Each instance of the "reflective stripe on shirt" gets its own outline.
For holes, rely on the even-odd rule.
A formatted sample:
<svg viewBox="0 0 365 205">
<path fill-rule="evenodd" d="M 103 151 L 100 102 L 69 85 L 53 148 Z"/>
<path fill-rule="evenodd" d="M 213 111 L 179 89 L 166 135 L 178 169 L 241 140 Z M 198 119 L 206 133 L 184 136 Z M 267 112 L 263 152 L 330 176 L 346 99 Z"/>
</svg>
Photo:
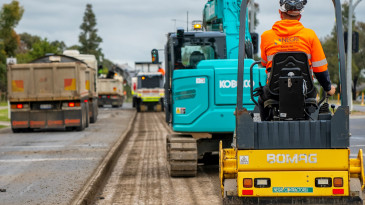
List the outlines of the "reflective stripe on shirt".
<svg viewBox="0 0 365 205">
<path fill-rule="evenodd" d="M 327 64 L 327 62 L 326 58 L 320 61 L 312 62 L 312 67 L 319 67 L 323 66 Z"/>
</svg>

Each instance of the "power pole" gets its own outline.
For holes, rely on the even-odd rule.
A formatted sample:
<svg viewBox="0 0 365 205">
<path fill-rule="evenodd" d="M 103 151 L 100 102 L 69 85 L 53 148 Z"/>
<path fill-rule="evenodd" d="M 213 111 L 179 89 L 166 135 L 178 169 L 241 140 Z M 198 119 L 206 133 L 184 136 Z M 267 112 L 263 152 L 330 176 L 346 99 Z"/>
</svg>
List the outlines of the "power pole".
<svg viewBox="0 0 365 205">
<path fill-rule="evenodd" d="M 189 12 L 187 10 L 187 33 L 189 31 L 188 26 L 189 28 Z"/>
<path fill-rule="evenodd" d="M 359 4 L 361 0 L 357 0 L 357 1 L 353 6 L 353 1 L 351 0 L 349 0 L 349 7 L 348 26 L 348 34 L 347 56 L 347 83 L 348 103 L 351 112 L 353 108 L 352 89 L 352 35 L 353 31 L 352 27 L 353 15 L 355 7 Z"/>
<path fill-rule="evenodd" d="M 173 22 L 174 20 L 174 30 L 172 31 L 176 32 L 176 23 L 177 19 L 172 19 Z"/>
<path fill-rule="evenodd" d="M 250 21 L 250 32 L 252 33 L 254 32 L 255 18 L 255 14 L 256 10 L 254 0 L 249 1 L 251 2 L 251 6 Z"/>
</svg>

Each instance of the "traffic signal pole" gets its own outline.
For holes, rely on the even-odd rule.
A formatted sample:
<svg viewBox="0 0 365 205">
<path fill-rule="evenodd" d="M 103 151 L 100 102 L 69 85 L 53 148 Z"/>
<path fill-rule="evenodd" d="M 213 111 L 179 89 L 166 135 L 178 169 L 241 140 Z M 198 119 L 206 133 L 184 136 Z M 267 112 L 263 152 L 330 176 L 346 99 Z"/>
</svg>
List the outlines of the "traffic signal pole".
<svg viewBox="0 0 365 205">
<path fill-rule="evenodd" d="M 357 0 L 357 1 L 353 6 L 353 1 L 351 0 L 349 0 L 349 7 L 348 26 L 348 31 L 347 54 L 347 86 L 348 100 L 348 104 L 351 112 L 353 108 L 352 88 L 353 81 L 352 80 L 352 36 L 353 30 L 352 28 L 353 14 L 355 7 L 359 4 L 361 0 Z"/>
</svg>

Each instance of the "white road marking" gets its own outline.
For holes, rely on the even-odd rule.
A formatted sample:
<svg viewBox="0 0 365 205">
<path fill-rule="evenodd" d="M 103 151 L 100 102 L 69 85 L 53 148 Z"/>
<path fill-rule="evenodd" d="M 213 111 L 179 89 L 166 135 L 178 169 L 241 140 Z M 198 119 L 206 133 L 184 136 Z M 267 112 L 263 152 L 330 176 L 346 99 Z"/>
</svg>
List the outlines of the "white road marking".
<svg viewBox="0 0 365 205">
<path fill-rule="evenodd" d="M 97 158 L 40 158 L 38 159 L 6 159 L 0 160 L 0 163 L 11 163 L 28 162 L 35 162 L 52 161 L 83 161 L 90 160 L 88 161 L 97 160 Z"/>
<path fill-rule="evenodd" d="M 365 119 L 365 115 L 353 115 L 349 117 L 351 118 L 349 119 Z"/>
<path fill-rule="evenodd" d="M 107 145 L 101 144 L 87 144 L 83 145 L 46 145 L 28 146 L 0 146 L 0 149 L 6 149 L 25 148 L 35 149 L 36 148 L 57 148 L 74 147 L 107 147 Z"/>
</svg>

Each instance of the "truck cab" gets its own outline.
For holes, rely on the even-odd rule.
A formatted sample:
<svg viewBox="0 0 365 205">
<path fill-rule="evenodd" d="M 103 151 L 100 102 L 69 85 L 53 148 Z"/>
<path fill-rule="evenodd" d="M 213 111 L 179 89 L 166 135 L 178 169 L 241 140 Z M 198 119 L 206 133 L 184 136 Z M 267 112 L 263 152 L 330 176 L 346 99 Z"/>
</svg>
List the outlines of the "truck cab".
<svg viewBox="0 0 365 205">
<path fill-rule="evenodd" d="M 164 95 L 163 84 L 164 80 L 164 76 L 159 72 L 139 72 L 136 78 L 136 82 L 133 83 L 133 88 L 135 95 L 135 106 L 138 112 L 152 110 L 156 111 L 160 111 L 163 109 Z"/>
</svg>

